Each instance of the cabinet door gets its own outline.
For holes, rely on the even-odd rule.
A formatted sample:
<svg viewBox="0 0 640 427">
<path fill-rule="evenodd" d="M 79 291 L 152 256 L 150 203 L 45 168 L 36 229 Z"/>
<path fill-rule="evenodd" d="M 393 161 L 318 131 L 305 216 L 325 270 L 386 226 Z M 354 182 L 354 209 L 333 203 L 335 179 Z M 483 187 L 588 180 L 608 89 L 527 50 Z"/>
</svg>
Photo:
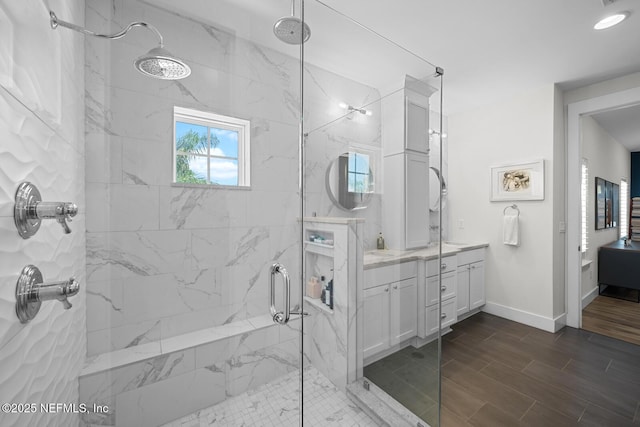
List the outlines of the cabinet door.
<svg viewBox="0 0 640 427">
<path fill-rule="evenodd" d="M 469 285 L 469 310 L 474 309 L 485 304 L 486 300 L 485 295 L 485 282 L 484 261 L 483 261 L 470 264 Z"/>
<path fill-rule="evenodd" d="M 429 146 L 428 145 L 429 109 L 428 105 L 424 105 L 412 97 L 408 91 L 405 101 L 405 149 L 424 153 L 428 153 Z"/>
<path fill-rule="evenodd" d="M 390 289 L 389 285 L 386 285 L 364 290 L 364 305 L 363 310 L 364 332 L 364 358 L 368 357 L 386 349 L 390 347 L 389 340 L 389 314 L 390 300 L 389 293 Z"/>
<path fill-rule="evenodd" d="M 458 266 L 457 275 L 457 292 L 456 296 L 457 300 L 457 316 L 467 313 L 470 309 L 469 302 L 470 293 L 469 295 L 469 287 L 470 267 L 467 263 L 467 265 Z"/>
<path fill-rule="evenodd" d="M 392 346 L 417 335 L 417 278 L 414 277 L 391 284 L 390 316 L 390 345 Z"/>
<path fill-rule="evenodd" d="M 407 153 L 405 159 L 406 163 L 405 190 L 405 245 L 407 249 L 427 246 L 429 242 L 429 194 L 428 196 L 429 159 L 428 155 L 413 153 Z"/>
</svg>

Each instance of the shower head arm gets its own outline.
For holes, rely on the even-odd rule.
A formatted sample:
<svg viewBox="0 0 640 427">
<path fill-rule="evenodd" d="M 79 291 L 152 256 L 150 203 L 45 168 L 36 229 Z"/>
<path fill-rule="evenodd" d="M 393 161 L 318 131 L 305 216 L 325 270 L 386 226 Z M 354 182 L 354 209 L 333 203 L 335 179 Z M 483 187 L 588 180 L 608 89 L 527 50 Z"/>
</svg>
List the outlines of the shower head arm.
<svg viewBox="0 0 640 427">
<path fill-rule="evenodd" d="M 50 23 L 52 28 L 55 29 L 60 26 L 88 35 L 101 38 L 112 39 L 118 39 L 123 37 L 134 27 L 139 26 L 144 27 L 155 33 L 158 38 L 160 47 L 164 47 L 163 38 L 159 31 L 152 25 L 141 21 L 131 23 L 124 29 L 119 32 L 112 34 L 101 34 L 88 30 L 83 27 L 58 19 L 54 12 L 50 10 Z"/>
</svg>

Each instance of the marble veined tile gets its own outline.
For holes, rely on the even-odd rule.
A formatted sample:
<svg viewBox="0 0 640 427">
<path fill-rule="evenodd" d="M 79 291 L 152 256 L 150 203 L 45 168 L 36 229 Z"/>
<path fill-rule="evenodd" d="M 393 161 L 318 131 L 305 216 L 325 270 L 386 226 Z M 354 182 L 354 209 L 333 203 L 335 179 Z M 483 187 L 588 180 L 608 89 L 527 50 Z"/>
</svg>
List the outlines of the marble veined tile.
<svg viewBox="0 0 640 427">
<path fill-rule="evenodd" d="M 300 399 L 300 371 L 294 371 L 257 388 L 226 400 L 216 405 L 195 412 L 165 425 L 164 427 L 179 427 L 209 425 L 218 426 L 260 425 L 265 426 L 291 426 L 300 424 L 301 405 L 304 405 L 304 413 L 303 425 L 320 427 L 329 426 L 365 426 L 370 427 L 379 425 L 350 400 L 343 392 L 339 390 L 317 370 L 309 366 L 303 370 L 304 403 Z"/>
</svg>

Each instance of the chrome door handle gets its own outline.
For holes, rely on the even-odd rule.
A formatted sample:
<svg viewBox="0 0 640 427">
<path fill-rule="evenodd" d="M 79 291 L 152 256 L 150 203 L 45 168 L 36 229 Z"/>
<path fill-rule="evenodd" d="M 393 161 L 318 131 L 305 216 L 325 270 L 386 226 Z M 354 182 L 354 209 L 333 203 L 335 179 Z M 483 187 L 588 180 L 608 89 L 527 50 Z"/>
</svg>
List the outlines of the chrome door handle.
<svg viewBox="0 0 640 427">
<path fill-rule="evenodd" d="M 270 313 L 275 323 L 282 324 L 288 323 L 290 316 L 290 279 L 286 269 L 281 263 L 275 263 L 271 266 L 270 285 Z M 282 274 L 285 288 L 284 291 L 284 312 L 280 311 L 277 311 L 275 297 L 275 275 L 278 273 Z"/>
</svg>

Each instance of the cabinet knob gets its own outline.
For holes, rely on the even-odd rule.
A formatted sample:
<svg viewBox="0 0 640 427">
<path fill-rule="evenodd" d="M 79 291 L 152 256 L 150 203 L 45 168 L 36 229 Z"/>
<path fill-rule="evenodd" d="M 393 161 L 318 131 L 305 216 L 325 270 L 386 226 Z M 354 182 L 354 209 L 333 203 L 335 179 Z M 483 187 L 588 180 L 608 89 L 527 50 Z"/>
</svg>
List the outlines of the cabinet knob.
<svg viewBox="0 0 640 427">
<path fill-rule="evenodd" d="M 385 288 L 385 292 L 389 292 L 389 288 L 387 288 L 389 287 Z"/>
<path fill-rule="evenodd" d="M 447 268 L 447 264 L 446 263 L 442 263 L 444 264 L 441 264 L 441 269 L 443 270 Z"/>
<path fill-rule="evenodd" d="M 472 269 L 475 269 L 476 267 L 477 266 L 473 265 L 469 267 Z"/>
<path fill-rule="evenodd" d="M 393 287 L 394 289 L 398 289 L 398 285 L 394 285 Z"/>
<path fill-rule="evenodd" d="M 442 292 L 446 291 L 447 287 L 443 285 L 441 288 L 441 290 Z"/>
<path fill-rule="evenodd" d="M 444 313 L 442 314 L 441 315 L 441 319 L 444 319 L 448 316 L 446 315 L 448 314 Z"/>
</svg>

